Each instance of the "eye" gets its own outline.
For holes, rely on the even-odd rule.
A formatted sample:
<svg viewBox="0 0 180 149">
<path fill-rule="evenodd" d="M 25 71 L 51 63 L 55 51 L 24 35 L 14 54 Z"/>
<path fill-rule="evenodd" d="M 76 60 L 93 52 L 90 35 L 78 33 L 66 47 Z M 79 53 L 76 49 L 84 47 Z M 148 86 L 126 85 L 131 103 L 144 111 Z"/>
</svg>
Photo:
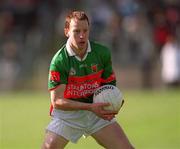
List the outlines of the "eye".
<svg viewBox="0 0 180 149">
<path fill-rule="evenodd" d="M 86 29 L 85 29 L 83 30 L 85 34 L 88 30 Z"/>
<path fill-rule="evenodd" d="M 76 29 L 78 30 L 74 30 L 75 33 L 80 33 L 80 30 Z"/>
</svg>

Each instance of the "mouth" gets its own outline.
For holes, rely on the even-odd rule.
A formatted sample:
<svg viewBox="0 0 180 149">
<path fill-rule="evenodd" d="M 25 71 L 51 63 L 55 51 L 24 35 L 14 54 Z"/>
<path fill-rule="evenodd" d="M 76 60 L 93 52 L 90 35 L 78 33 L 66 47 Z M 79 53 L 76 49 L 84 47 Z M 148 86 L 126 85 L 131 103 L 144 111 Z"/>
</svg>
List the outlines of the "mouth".
<svg viewBox="0 0 180 149">
<path fill-rule="evenodd" d="M 86 42 L 84 41 L 80 41 L 79 44 L 79 46 L 86 46 Z"/>
<path fill-rule="evenodd" d="M 79 44 L 83 44 L 82 45 L 86 43 L 85 41 L 80 41 Z"/>
</svg>

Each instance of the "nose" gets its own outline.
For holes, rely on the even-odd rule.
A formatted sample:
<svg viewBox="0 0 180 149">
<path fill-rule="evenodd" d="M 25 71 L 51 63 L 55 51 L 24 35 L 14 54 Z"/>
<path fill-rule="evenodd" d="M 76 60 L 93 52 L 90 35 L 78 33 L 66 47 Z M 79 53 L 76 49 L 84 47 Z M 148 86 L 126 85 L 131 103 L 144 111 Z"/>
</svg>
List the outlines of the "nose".
<svg viewBox="0 0 180 149">
<path fill-rule="evenodd" d="M 86 36 L 85 35 L 82 31 L 80 34 L 80 39 L 82 39 Z"/>
</svg>

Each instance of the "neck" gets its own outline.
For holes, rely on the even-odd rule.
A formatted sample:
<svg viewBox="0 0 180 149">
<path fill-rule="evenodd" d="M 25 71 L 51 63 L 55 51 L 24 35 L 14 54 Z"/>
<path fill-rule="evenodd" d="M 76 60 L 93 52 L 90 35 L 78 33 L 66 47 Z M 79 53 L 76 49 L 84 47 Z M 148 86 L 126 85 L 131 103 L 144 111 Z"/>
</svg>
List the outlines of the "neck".
<svg viewBox="0 0 180 149">
<path fill-rule="evenodd" d="M 70 45 L 76 55 L 80 57 L 82 59 L 84 56 L 87 50 L 87 46 L 85 49 L 78 49 L 72 45 Z"/>
</svg>

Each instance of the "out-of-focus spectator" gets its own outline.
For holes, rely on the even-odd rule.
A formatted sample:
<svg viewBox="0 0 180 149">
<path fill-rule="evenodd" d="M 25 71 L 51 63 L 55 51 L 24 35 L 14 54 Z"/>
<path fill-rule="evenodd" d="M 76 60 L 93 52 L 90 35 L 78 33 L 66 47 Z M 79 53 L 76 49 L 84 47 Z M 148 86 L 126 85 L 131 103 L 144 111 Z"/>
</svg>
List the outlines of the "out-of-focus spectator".
<svg viewBox="0 0 180 149">
<path fill-rule="evenodd" d="M 10 34 L 11 34 L 12 30 L 13 32 L 14 24 L 14 19 L 13 14 L 9 11 L 4 11 L 0 12 L 0 40 L 1 40 Z"/>
<path fill-rule="evenodd" d="M 180 86 L 180 44 L 177 40 L 176 36 L 174 35 L 170 35 L 167 40 L 167 41 L 163 47 L 162 50 L 161 54 L 162 72 L 162 79 L 164 83 L 168 86 L 173 86 L 171 87 Z"/>
<path fill-rule="evenodd" d="M 117 9 L 119 13 L 120 14 L 125 17 L 127 16 L 131 16 L 135 14 L 139 11 L 139 2 L 136 0 L 115 0 L 115 3 L 117 7 Z"/>
<path fill-rule="evenodd" d="M 157 54 L 159 55 L 161 52 L 162 46 L 166 43 L 167 37 L 168 37 L 170 33 L 170 29 L 167 23 L 167 18 L 166 18 L 164 10 L 160 9 L 159 10 L 158 9 L 156 13 L 155 11 L 154 18 L 154 41 L 156 45 L 157 49 Z"/>
<path fill-rule="evenodd" d="M 18 61 L 18 46 L 16 42 L 12 41 L 8 41 L 4 43 L 1 48 L 2 49 L 2 53 L 0 61 L 0 90 L 11 90 L 17 87 L 16 85 L 20 78 L 17 77 L 22 77 L 19 75 L 20 71 L 20 65 Z"/>
<path fill-rule="evenodd" d="M 37 20 L 37 11 L 38 5 L 40 0 L 12 0 L 6 3 L 7 6 L 5 6 L 10 8 L 13 13 L 15 19 L 15 23 L 16 29 L 18 29 L 19 31 L 19 29 L 24 31 L 25 32 L 29 30 L 27 29 L 30 29 L 33 24 L 34 26 L 34 22 L 35 24 Z"/>
<path fill-rule="evenodd" d="M 180 14 L 179 7 L 177 6 L 170 6 L 168 7 L 167 8 L 166 13 L 166 17 L 168 22 L 170 25 L 171 29 L 174 29 L 179 22 L 180 20 L 180 16 L 179 12 Z"/>
<path fill-rule="evenodd" d="M 152 77 L 153 62 L 154 56 L 154 45 L 153 41 L 152 28 L 149 23 L 148 20 L 144 14 L 142 14 L 140 13 L 130 17 L 126 17 L 126 18 L 123 23 L 126 33 L 128 37 L 127 39 L 129 44 L 128 43 L 129 46 L 130 47 L 125 50 L 129 50 L 129 62 L 133 65 L 139 66 L 142 80 L 142 87 L 148 88 L 146 87 L 151 87 Z"/>
<path fill-rule="evenodd" d="M 113 16 L 113 11 L 106 1 L 100 0 L 98 1 L 95 2 L 97 3 L 92 4 L 92 9 L 88 10 L 91 12 L 89 12 L 92 17 L 93 15 L 93 18 L 91 18 L 92 29 L 92 33 L 90 34 L 91 38 L 93 38 L 95 40 L 99 40 L 101 35 L 106 27 L 107 27 L 107 25 L 111 19 L 112 14 Z"/>
<path fill-rule="evenodd" d="M 151 88 L 152 86 L 152 74 L 154 62 L 153 62 L 155 55 L 155 47 L 153 41 L 152 27 L 150 25 L 146 16 L 141 14 L 138 18 L 138 26 L 136 30 L 136 39 L 138 43 L 138 47 L 139 51 L 138 55 L 140 60 L 140 66 L 142 82 L 142 87 L 145 88 Z"/>
<path fill-rule="evenodd" d="M 100 35 L 99 40 L 103 42 L 106 45 L 112 50 L 113 61 L 117 62 L 115 63 L 120 63 L 122 59 L 121 55 L 122 53 L 122 48 L 123 50 L 122 46 L 124 45 L 123 42 L 125 42 L 124 39 L 124 33 L 122 29 L 121 20 L 120 16 L 115 13 L 113 13 L 106 26 L 104 30 L 103 29 L 103 34 Z"/>
</svg>

